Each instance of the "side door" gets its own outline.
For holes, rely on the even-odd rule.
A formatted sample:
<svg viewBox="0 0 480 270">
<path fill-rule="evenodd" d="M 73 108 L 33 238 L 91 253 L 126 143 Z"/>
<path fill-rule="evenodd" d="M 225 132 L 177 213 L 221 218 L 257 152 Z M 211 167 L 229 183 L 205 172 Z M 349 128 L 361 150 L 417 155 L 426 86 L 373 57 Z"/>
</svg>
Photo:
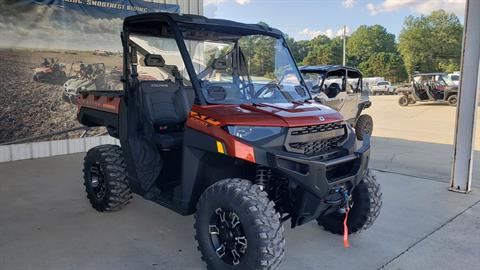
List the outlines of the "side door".
<svg viewBox="0 0 480 270">
<path fill-rule="evenodd" d="M 344 117 L 347 120 L 357 117 L 356 116 L 358 108 L 359 97 L 361 93 L 361 87 L 359 78 L 355 74 L 348 70 L 346 70 L 345 75 L 343 82 L 342 92 L 340 94 L 342 95 L 343 103 L 342 107 L 340 110 L 340 112 Z"/>
<path fill-rule="evenodd" d="M 343 91 L 342 94 L 344 95 L 343 100 L 343 105 L 340 111 L 340 112 L 344 117 L 347 120 L 351 119 L 356 117 L 358 108 L 358 104 L 359 100 L 360 92 L 356 91 L 352 89 L 349 89 L 349 85 L 347 83 L 347 87 L 346 91 Z"/>
</svg>

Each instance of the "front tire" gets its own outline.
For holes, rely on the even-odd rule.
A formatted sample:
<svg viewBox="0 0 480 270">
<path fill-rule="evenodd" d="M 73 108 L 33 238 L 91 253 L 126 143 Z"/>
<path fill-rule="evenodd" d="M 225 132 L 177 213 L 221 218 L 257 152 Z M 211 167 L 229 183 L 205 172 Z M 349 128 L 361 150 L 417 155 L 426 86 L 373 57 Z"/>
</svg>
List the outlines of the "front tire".
<svg viewBox="0 0 480 270">
<path fill-rule="evenodd" d="M 199 244 L 198 248 L 202 254 L 202 260 L 206 262 L 207 268 L 211 270 L 224 269 L 249 269 L 253 270 L 262 269 L 269 270 L 278 269 L 284 254 L 285 242 L 283 234 L 284 228 L 280 221 L 280 216 L 275 210 L 273 202 L 268 199 L 267 193 L 262 190 L 260 186 L 253 184 L 249 181 L 241 179 L 227 179 L 218 182 L 207 188 L 198 201 L 194 227 L 196 231 L 195 237 Z"/>
<path fill-rule="evenodd" d="M 126 170 L 126 166 L 124 161 L 122 149 L 116 145 L 102 145 L 93 148 L 88 151 L 84 161 L 84 167 L 83 171 L 85 191 L 86 191 L 88 200 L 93 208 L 100 212 L 119 210 L 129 203 L 132 197 L 128 182 Z"/>
<path fill-rule="evenodd" d="M 365 115 L 360 115 L 356 122 L 355 126 L 355 130 L 357 139 L 362 141 L 365 134 L 371 135 L 373 131 L 373 120 L 371 116 L 369 115 L 363 114 Z"/>
<path fill-rule="evenodd" d="M 447 100 L 448 104 L 452 106 L 456 106 L 458 102 L 458 100 L 457 95 L 452 95 L 450 96 L 449 96 Z"/>
<path fill-rule="evenodd" d="M 377 183 L 375 175 L 369 170 L 368 170 L 361 182 L 355 187 L 352 193 L 352 198 L 353 204 L 350 210 L 347 222 L 349 234 L 360 232 L 369 228 L 374 222 L 379 215 L 382 204 L 382 194 L 380 190 L 380 185 Z M 328 231 L 335 234 L 344 234 L 343 221 L 346 215 L 340 212 L 336 212 L 326 216 L 322 216 L 317 219 L 319 225 L 323 226 Z"/>
</svg>

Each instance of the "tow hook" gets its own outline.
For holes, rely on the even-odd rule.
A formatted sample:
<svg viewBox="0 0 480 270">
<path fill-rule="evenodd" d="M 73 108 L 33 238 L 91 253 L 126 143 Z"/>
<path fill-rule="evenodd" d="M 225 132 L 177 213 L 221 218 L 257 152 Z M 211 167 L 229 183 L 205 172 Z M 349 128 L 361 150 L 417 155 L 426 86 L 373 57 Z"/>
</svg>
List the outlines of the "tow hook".
<svg viewBox="0 0 480 270">
<path fill-rule="evenodd" d="M 326 203 L 330 205 L 339 205 L 343 204 L 344 206 L 338 210 L 340 211 L 338 212 L 344 213 L 345 211 L 346 205 L 350 203 L 351 196 L 346 188 L 342 186 L 343 187 L 338 187 L 332 190 L 325 200 L 325 204 Z"/>
</svg>

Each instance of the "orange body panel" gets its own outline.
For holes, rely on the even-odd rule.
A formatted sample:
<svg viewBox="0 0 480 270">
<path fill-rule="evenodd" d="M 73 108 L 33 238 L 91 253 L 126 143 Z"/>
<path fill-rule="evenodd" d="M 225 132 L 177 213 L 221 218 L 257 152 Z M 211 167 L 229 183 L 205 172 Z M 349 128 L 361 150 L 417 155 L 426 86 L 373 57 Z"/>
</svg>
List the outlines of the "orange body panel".
<svg viewBox="0 0 480 270">
<path fill-rule="evenodd" d="M 293 127 L 304 126 L 319 125 L 343 120 L 342 116 L 336 111 L 325 106 L 310 103 L 298 104 L 287 103 L 289 104 L 265 104 L 251 105 L 247 104 L 237 105 L 212 105 L 202 106 L 194 105 L 187 121 L 187 126 L 194 129 L 211 136 L 222 142 L 226 147 L 226 154 L 230 156 L 246 160 L 251 162 L 255 162 L 254 151 L 252 147 L 240 141 L 221 127 L 231 125 L 256 126 Z"/>
<path fill-rule="evenodd" d="M 106 96 L 91 94 L 83 94 L 79 96 L 77 104 L 79 112 L 81 107 L 89 108 L 103 111 L 118 114 L 120 105 L 120 97 L 114 97 Z"/>
</svg>

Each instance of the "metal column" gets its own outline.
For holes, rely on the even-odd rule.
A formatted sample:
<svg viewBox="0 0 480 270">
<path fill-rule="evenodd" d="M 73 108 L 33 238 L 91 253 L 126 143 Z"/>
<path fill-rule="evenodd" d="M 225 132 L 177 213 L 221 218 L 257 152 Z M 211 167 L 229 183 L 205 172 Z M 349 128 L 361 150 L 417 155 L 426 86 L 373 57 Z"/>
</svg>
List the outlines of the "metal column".
<svg viewBox="0 0 480 270">
<path fill-rule="evenodd" d="M 477 110 L 479 87 L 478 83 L 480 78 L 479 70 L 480 58 L 480 0 L 466 0 L 464 33 L 462 54 L 461 77 L 459 99 L 457 109 L 457 117 L 456 122 L 452 176 L 451 181 L 450 190 L 458 192 L 466 193 L 471 190 L 471 183 L 475 141 L 475 137 Z"/>
</svg>

